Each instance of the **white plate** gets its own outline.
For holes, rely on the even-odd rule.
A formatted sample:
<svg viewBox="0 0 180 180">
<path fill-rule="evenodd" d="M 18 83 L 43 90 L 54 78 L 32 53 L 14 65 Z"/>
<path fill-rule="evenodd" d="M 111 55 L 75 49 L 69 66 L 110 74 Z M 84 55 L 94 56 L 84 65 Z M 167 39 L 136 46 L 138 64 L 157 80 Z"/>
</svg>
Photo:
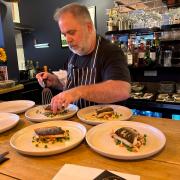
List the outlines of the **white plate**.
<svg viewBox="0 0 180 180">
<path fill-rule="evenodd" d="M 137 122 L 127 121 L 114 121 L 110 122 L 109 122 L 98 125 L 89 130 L 86 135 L 86 140 L 89 146 L 95 151 L 100 154 L 111 158 L 129 160 L 140 159 L 148 157 L 153 155 L 157 153 L 165 146 L 166 140 L 165 136 L 161 131 L 156 128 L 146 124 Z M 135 129 L 141 134 L 146 134 L 147 136 L 147 142 L 145 146 L 141 146 L 139 152 L 132 152 L 128 151 L 125 147 L 121 147 L 115 144 L 114 140 L 111 136 L 111 131 L 116 130 L 122 127 L 131 127 Z"/>
<path fill-rule="evenodd" d="M 58 114 L 53 117 L 48 117 L 43 114 L 45 112 L 44 107 L 43 105 L 38 106 L 28 110 L 27 112 L 26 110 L 25 117 L 29 120 L 35 122 L 40 122 L 49 121 L 63 119 L 67 119 L 71 117 L 76 114 L 77 110 L 78 112 L 78 107 L 76 105 L 70 104 L 67 109 L 69 110 L 66 114 L 60 115 L 62 114 Z"/>
<path fill-rule="evenodd" d="M 133 113 L 132 112 L 129 108 L 123 106 L 117 105 L 96 105 L 94 106 L 90 106 L 82 109 L 78 111 L 77 115 L 80 120 L 88 124 L 95 125 L 102 123 L 112 121 L 113 119 L 113 121 L 117 120 L 118 121 L 122 121 L 130 119 Z M 109 118 L 109 120 L 105 119 L 99 119 L 97 118 L 91 119 L 86 116 L 89 116 L 95 112 L 97 108 L 103 107 L 106 106 L 111 107 L 113 108 L 115 113 L 122 115 L 120 116 L 116 119 L 114 119 L 114 118 L 110 120 Z"/>
<path fill-rule="evenodd" d="M 4 132 L 14 127 L 19 121 L 19 116 L 15 114 L 9 113 L 0 113 L 0 133 Z"/>
<path fill-rule="evenodd" d="M 13 101 L 9 101 L 1 102 L 0 105 L 0 112 L 18 113 L 22 113 L 26 111 L 28 109 L 34 106 L 35 104 L 35 102 L 28 100 L 15 100 Z"/>
<path fill-rule="evenodd" d="M 84 139 L 86 132 L 86 128 L 82 125 L 79 123 L 71 121 L 47 121 L 49 122 L 45 122 L 32 125 L 25 128 L 19 131 L 12 136 L 10 140 L 10 145 L 16 150 L 20 153 L 28 155 L 39 156 L 44 156 L 51 155 L 64 152 L 65 151 L 69 150 L 76 146 Z M 53 144 L 48 144 L 48 148 L 40 147 L 36 147 L 32 142 L 32 138 L 35 134 L 34 129 L 42 127 L 47 127 L 49 126 L 56 126 L 61 127 L 65 130 L 69 130 L 70 138 L 70 140 L 63 142 L 65 143 L 59 142 L 57 142 Z"/>
</svg>

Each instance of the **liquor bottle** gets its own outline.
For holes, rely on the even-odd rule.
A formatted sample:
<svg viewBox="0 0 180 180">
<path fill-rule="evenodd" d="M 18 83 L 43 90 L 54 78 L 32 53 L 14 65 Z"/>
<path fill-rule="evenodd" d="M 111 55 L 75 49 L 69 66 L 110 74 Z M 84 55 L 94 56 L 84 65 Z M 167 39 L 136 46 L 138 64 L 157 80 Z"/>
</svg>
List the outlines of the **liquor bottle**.
<svg viewBox="0 0 180 180">
<path fill-rule="evenodd" d="M 121 43 L 121 48 L 123 52 L 126 57 L 127 60 L 127 47 L 125 42 L 123 43 Z"/>
<path fill-rule="evenodd" d="M 145 53 L 144 60 L 144 66 L 148 66 L 152 65 L 152 60 L 150 56 L 150 48 L 151 44 L 150 46 L 150 40 L 147 40 L 146 43 Z"/>
<path fill-rule="evenodd" d="M 150 48 L 150 57 L 153 62 L 154 64 L 156 60 L 156 51 L 155 40 L 153 40 L 152 45 Z"/>
<path fill-rule="evenodd" d="M 145 47 L 143 42 L 141 42 L 138 49 L 138 66 L 140 66 L 140 67 L 144 66 L 144 62 L 145 52 Z"/>
<path fill-rule="evenodd" d="M 160 42 L 159 35 L 156 31 L 154 34 L 154 40 L 156 51 L 156 60 L 159 61 L 160 55 L 161 51 L 160 53 Z"/>
<path fill-rule="evenodd" d="M 29 79 L 33 79 L 35 76 L 35 68 L 33 64 L 33 61 L 31 59 L 29 62 Z"/>
<path fill-rule="evenodd" d="M 133 55 L 131 51 L 132 51 L 130 45 L 128 45 L 127 56 L 127 62 L 129 66 L 132 66 L 133 64 Z"/>
<path fill-rule="evenodd" d="M 39 61 L 36 61 L 35 69 L 36 73 L 36 74 L 40 72 L 41 70 L 40 71 Z"/>
<path fill-rule="evenodd" d="M 138 44 L 135 43 L 134 45 L 133 54 L 133 65 L 134 67 L 138 67 L 139 62 L 138 53 Z"/>
</svg>

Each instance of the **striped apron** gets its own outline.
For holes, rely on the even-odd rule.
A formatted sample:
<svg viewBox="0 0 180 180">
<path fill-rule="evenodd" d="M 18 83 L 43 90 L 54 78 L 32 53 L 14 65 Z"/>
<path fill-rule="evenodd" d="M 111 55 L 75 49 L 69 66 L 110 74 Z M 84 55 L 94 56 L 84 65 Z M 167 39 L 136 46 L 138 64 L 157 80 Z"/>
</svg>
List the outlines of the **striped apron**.
<svg viewBox="0 0 180 180">
<path fill-rule="evenodd" d="M 101 42 L 101 37 L 99 36 L 96 49 L 92 56 L 91 60 L 91 64 L 90 67 L 80 68 L 75 67 L 73 63 L 73 61 L 75 57 L 76 54 L 73 54 L 68 63 L 68 75 L 66 87 L 65 89 L 71 89 L 71 88 L 83 85 L 88 85 L 97 83 L 96 82 L 96 63 L 97 53 L 99 48 L 100 40 Z M 83 99 L 80 99 L 76 102 L 74 102 L 79 108 L 83 108 L 88 106 L 95 105 L 95 103 L 93 102 L 87 101 Z"/>
</svg>

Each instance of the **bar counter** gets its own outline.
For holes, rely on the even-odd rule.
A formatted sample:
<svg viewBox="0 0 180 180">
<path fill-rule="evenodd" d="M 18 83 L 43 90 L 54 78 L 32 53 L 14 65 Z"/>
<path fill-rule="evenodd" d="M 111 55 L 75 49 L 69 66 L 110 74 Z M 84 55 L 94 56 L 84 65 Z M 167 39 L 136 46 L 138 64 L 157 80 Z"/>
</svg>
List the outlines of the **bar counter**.
<svg viewBox="0 0 180 180">
<path fill-rule="evenodd" d="M 141 180 L 162 180 L 166 179 L 167 180 L 178 179 L 180 176 L 180 145 L 179 141 L 180 137 L 180 122 L 169 119 L 161 118 L 156 118 L 141 116 L 134 116 L 129 120 L 133 121 L 145 123 L 153 126 L 161 130 L 165 134 L 166 138 L 166 144 L 163 150 L 157 154 L 151 157 L 145 159 L 129 161 L 118 160 L 112 159 L 102 156 L 91 149 L 87 144 L 84 139 L 81 144 L 74 148 L 66 152 L 59 154 L 51 156 L 39 157 L 28 156 L 20 154 L 10 147 L 9 141 L 12 135 L 19 130 L 34 123 L 25 120 L 24 114 L 20 114 L 20 121 L 17 126 L 10 130 L 0 135 L 0 153 L 5 151 L 9 151 L 9 160 L 0 165 L 0 179 L 4 180 L 5 179 L 17 179 L 36 180 L 34 179 L 42 180 L 40 179 L 47 180 L 52 179 L 64 164 L 73 164 L 103 169 L 138 175 L 140 176 Z M 74 117 L 68 120 L 79 122 L 85 126 L 88 130 L 93 126 L 81 123 L 75 115 Z"/>
</svg>

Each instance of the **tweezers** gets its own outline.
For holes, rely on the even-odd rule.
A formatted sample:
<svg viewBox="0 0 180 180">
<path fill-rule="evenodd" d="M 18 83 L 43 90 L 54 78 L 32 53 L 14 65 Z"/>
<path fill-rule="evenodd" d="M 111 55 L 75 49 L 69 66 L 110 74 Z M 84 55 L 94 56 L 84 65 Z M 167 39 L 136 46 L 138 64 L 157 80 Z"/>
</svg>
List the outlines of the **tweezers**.
<svg viewBox="0 0 180 180">
<path fill-rule="evenodd" d="M 1 154 L 0 155 L 0 164 L 8 160 L 10 159 L 8 157 L 4 157 L 8 154 L 10 153 L 7 151 Z"/>
</svg>

